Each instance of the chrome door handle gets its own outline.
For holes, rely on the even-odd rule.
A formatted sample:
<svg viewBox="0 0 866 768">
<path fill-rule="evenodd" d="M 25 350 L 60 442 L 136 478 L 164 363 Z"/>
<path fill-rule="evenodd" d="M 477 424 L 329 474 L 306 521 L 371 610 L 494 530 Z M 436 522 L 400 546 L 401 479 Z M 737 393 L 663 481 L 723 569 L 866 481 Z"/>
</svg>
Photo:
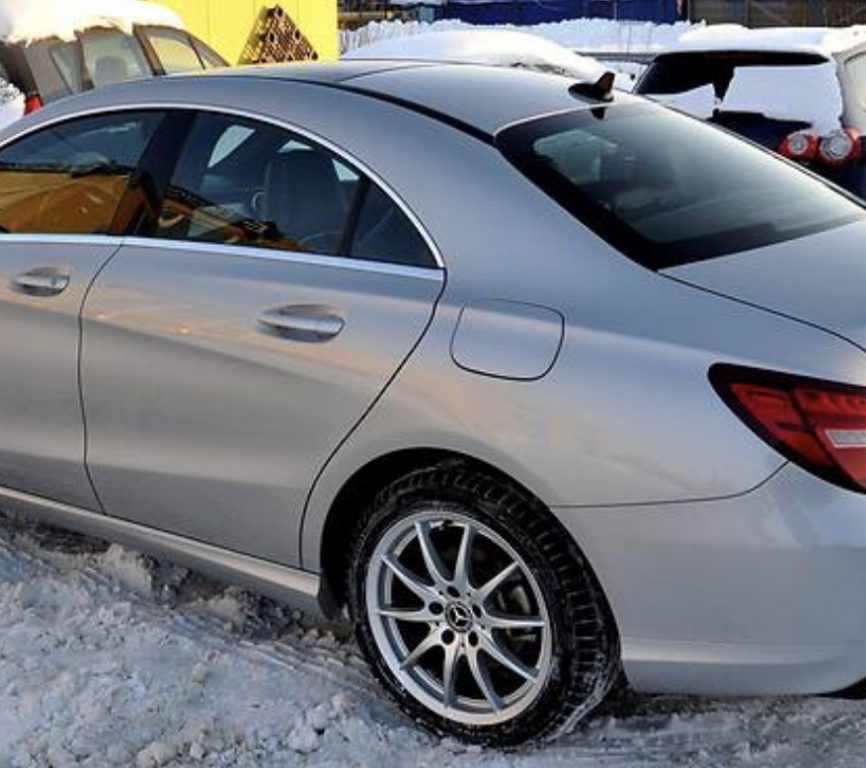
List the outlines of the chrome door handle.
<svg viewBox="0 0 866 768">
<path fill-rule="evenodd" d="M 258 323 L 267 330 L 287 338 L 302 341 L 323 341 L 336 337 L 343 330 L 345 323 L 344 319 L 328 308 L 310 305 L 299 305 L 270 310 L 261 313 L 258 318 Z"/>
<path fill-rule="evenodd" d="M 63 292 L 70 285 L 70 275 L 68 271 L 62 268 L 52 267 L 37 267 L 13 278 L 12 283 L 14 288 L 21 292 L 34 296 L 43 297 L 55 296 Z"/>
</svg>

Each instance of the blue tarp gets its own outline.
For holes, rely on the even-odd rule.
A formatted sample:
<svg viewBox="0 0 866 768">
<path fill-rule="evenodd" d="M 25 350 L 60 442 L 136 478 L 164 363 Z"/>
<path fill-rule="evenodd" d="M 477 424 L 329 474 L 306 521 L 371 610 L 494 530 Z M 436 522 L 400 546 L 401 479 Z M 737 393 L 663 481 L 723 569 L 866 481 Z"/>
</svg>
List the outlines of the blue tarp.
<svg viewBox="0 0 866 768">
<path fill-rule="evenodd" d="M 452 0 L 442 7 L 442 17 L 460 19 L 469 23 L 482 24 L 508 23 L 522 25 L 556 21 L 572 18 L 587 17 L 633 20 L 647 20 L 657 22 L 674 22 L 677 18 L 677 0 L 495 0 L 491 1 L 477 0 Z"/>
</svg>

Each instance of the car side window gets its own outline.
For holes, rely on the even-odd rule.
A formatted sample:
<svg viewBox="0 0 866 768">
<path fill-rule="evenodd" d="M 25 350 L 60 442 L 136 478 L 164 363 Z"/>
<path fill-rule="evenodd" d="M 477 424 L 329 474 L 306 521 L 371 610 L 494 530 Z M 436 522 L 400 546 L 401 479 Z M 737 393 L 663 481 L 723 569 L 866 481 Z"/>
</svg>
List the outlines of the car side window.
<svg viewBox="0 0 866 768">
<path fill-rule="evenodd" d="M 187 35 L 177 30 L 156 28 L 147 30 L 145 34 L 166 74 L 201 70 L 205 67 Z"/>
<path fill-rule="evenodd" d="M 328 152 L 277 127 L 233 117 L 203 113 L 197 117 L 168 189 L 156 233 L 160 237 L 336 255 L 340 253 L 350 211 L 358 189 L 359 175 Z"/>
<path fill-rule="evenodd" d="M 349 250 L 349 255 L 357 259 L 384 261 L 408 266 L 435 267 L 436 261 L 421 234 L 407 216 L 381 188 L 371 182 L 360 204 L 357 224 Z"/>
<path fill-rule="evenodd" d="M 116 114 L 79 119 L 42 129 L 0 150 L 0 231 L 8 233 L 70 234 L 99 234 L 107 232 L 130 179 L 161 118 L 158 112 Z"/>
<path fill-rule="evenodd" d="M 149 77 L 152 73 L 144 51 L 137 39 L 118 30 L 102 29 L 94 29 L 86 32 L 81 36 L 81 41 L 85 67 L 95 88 L 132 80 Z"/>
<path fill-rule="evenodd" d="M 155 233 L 156 237 L 332 255 L 435 267 L 435 261 L 412 223 L 381 189 L 326 149 L 276 126 L 227 115 L 202 113 L 197 116 L 166 193 Z"/>
</svg>

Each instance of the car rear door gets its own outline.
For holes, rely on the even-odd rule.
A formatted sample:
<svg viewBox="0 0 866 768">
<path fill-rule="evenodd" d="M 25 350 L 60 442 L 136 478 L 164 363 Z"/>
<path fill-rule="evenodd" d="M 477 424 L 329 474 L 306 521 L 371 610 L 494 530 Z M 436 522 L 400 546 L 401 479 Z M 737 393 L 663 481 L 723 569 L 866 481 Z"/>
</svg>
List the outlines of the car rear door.
<svg viewBox="0 0 866 768">
<path fill-rule="evenodd" d="M 275 561 L 297 564 L 301 510 L 319 469 L 372 405 L 424 333 L 445 278 L 426 240 L 393 199 L 351 164 L 308 138 L 271 125 L 226 115 L 198 114 L 155 216 L 145 216 L 140 237 L 128 240 L 94 283 L 83 312 L 82 391 L 88 426 L 88 468 L 108 514 Z"/>
<path fill-rule="evenodd" d="M 0 149 L 0 391 L 0 485 L 90 509 L 99 509 L 84 466 L 85 440 L 78 379 L 79 315 L 86 291 L 99 270 L 118 249 L 120 240 L 108 233 L 135 166 L 161 120 L 158 113 L 148 112 L 76 119 L 38 129 Z"/>
</svg>

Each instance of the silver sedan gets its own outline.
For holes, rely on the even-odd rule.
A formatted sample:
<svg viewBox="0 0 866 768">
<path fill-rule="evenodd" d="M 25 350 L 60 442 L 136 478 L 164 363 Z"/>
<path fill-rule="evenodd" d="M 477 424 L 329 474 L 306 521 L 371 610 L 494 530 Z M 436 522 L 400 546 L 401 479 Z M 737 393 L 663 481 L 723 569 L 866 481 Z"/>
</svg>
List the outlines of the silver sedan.
<svg viewBox="0 0 866 768">
<path fill-rule="evenodd" d="M 635 97 L 610 94 L 610 78 L 587 84 L 556 76 L 464 65 L 358 62 L 353 64 L 249 69 L 121 85 L 60 102 L 0 135 L 0 503 L 4 508 L 160 554 L 298 604 L 319 620 L 349 617 L 377 678 L 412 716 L 435 731 L 482 743 L 514 744 L 559 733 L 595 709 L 622 675 L 636 690 L 719 694 L 834 692 L 866 677 L 866 277 L 864 209 L 813 176 L 713 128 Z"/>
</svg>

